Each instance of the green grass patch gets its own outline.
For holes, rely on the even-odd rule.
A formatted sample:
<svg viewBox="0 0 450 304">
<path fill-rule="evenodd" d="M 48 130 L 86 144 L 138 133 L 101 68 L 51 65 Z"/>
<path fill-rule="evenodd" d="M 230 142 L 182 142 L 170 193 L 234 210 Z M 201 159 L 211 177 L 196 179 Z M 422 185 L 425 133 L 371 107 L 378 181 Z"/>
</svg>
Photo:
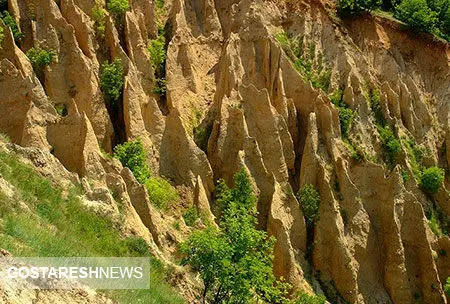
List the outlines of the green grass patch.
<svg viewBox="0 0 450 304">
<path fill-rule="evenodd" d="M 151 290 L 142 290 L 108 291 L 107 294 L 123 303 L 183 303 L 182 298 L 163 280 L 164 274 L 164 268 L 156 258 L 152 257 L 144 240 L 137 237 L 123 237 L 117 228 L 117 224 L 107 217 L 93 213 L 79 200 L 80 190 L 76 187 L 70 188 L 67 194 L 63 194 L 63 190 L 54 186 L 47 180 L 36 173 L 33 168 L 20 162 L 15 155 L 0 152 L 0 175 L 15 188 L 15 197 L 10 199 L 0 192 L 0 216 L 2 220 L 0 227 L 0 239 L 1 247 L 9 251 L 15 256 L 40 256 L 45 257 L 80 256 L 109 256 L 113 257 L 140 256 L 148 256 L 151 260 Z M 25 209 L 19 201 L 27 205 Z"/>
</svg>

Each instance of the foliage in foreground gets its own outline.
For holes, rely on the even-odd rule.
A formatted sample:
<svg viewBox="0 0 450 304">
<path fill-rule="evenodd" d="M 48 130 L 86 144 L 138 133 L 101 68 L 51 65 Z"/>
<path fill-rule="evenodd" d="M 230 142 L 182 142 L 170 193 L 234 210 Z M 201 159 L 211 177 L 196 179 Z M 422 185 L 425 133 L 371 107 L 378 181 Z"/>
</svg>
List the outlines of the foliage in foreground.
<svg viewBox="0 0 450 304">
<path fill-rule="evenodd" d="M 151 274 L 150 278 L 151 290 L 133 290 L 107 291 L 107 295 L 117 300 L 121 303 L 155 303 L 180 304 L 185 301 L 164 281 L 164 267 L 158 260 L 151 256 L 144 240 L 137 237 L 123 237 L 117 228 L 117 223 L 113 223 L 108 217 L 98 215 L 83 205 L 78 196 L 80 192 L 75 188 L 68 189 L 68 194 L 63 194 L 63 190 L 54 186 L 47 180 L 38 175 L 33 168 L 18 161 L 16 156 L 0 152 L 0 175 L 15 188 L 15 196 L 10 198 L 0 191 L 0 215 L 2 222 L 0 229 L 0 239 L 1 247 L 9 251 L 15 256 L 33 256 L 52 257 L 75 256 L 83 257 L 88 256 L 115 256 L 119 257 L 134 256 L 149 256 L 151 260 Z"/>
<path fill-rule="evenodd" d="M 229 189 L 222 180 L 219 185 L 218 202 L 222 207 L 223 214 L 219 224 L 219 228 L 209 227 L 203 230 L 194 232 L 188 240 L 181 245 L 181 251 L 184 255 L 183 264 L 189 264 L 195 271 L 199 271 L 204 284 L 203 299 L 211 303 L 248 303 L 252 300 L 261 301 L 265 303 L 278 303 L 286 301 L 285 296 L 290 285 L 276 280 L 272 271 L 274 238 L 268 238 L 266 232 L 256 230 L 256 199 L 248 176 L 242 168 L 234 177 L 235 188 Z"/>
<path fill-rule="evenodd" d="M 124 72 L 121 61 L 120 59 L 115 59 L 112 63 L 104 62 L 102 65 L 100 73 L 100 86 L 105 96 L 105 98 L 113 107 L 117 106 L 118 101 L 122 95 L 124 82 L 123 78 L 124 76 Z"/>
</svg>

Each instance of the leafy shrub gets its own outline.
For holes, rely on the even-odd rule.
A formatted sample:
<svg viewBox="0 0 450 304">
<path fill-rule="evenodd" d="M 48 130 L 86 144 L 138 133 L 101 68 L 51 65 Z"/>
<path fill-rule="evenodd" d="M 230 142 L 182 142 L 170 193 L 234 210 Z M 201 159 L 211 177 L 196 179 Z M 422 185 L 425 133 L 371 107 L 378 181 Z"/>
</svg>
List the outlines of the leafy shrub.
<svg viewBox="0 0 450 304">
<path fill-rule="evenodd" d="M 337 11 L 340 16 L 344 17 L 348 17 L 357 15 L 362 13 L 363 12 L 368 12 L 373 10 L 377 8 L 381 5 L 381 0 L 338 0 L 337 5 Z"/>
<path fill-rule="evenodd" d="M 314 224 L 319 218 L 320 195 L 319 194 L 312 184 L 307 184 L 298 192 L 297 196 L 301 204 L 302 209 L 307 223 L 310 224 Z"/>
<path fill-rule="evenodd" d="M 14 39 L 17 43 L 24 35 L 20 31 L 15 18 L 7 11 L 4 11 L 1 15 L 0 13 L 1 18 L 6 26 L 10 28 L 13 34 Z"/>
<path fill-rule="evenodd" d="M 141 237 L 130 237 L 126 239 L 127 243 L 127 247 L 131 250 L 130 251 L 135 253 L 139 255 L 140 256 L 149 256 L 150 254 L 147 242 Z"/>
<path fill-rule="evenodd" d="M 157 78 L 156 80 L 156 84 L 152 91 L 155 94 L 157 94 L 163 97 L 166 95 L 167 87 L 167 83 L 165 79 L 163 78 Z"/>
<path fill-rule="evenodd" d="M 322 295 L 310 295 L 306 293 L 300 293 L 297 298 L 294 302 L 294 304 L 325 304 L 326 298 Z"/>
<path fill-rule="evenodd" d="M 160 35 L 158 38 L 150 41 L 147 49 L 148 49 L 151 64 L 153 68 L 158 75 L 164 75 L 164 71 L 166 55 L 165 44 L 165 39 L 163 35 Z"/>
<path fill-rule="evenodd" d="M 106 62 L 102 64 L 100 75 L 100 86 L 104 94 L 106 99 L 113 107 L 117 105 L 117 102 L 121 96 L 123 91 L 123 83 L 124 85 L 123 76 L 124 72 L 123 69 L 122 64 L 120 59 L 116 59 L 111 63 Z"/>
<path fill-rule="evenodd" d="M 380 101 L 381 101 L 380 92 L 378 89 L 372 89 L 369 94 L 370 100 L 370 104 L 371 108 L 374 113 L 376 124 L 383 127 L 385 126 L 386 122 L 381 106 Z"/>
<path fill-rule="evenodd" d="M 102 7 L 97 4 L 92 8 L 92 17 L 94 21 L 94 26 L 96 33 L 96 34 L 100 39 L 104 39 L 105 35 L 106 26 L 105 23 L 106 12 L 105 11 Z"/>
<path fill-rule="evenodd" d="M 416 31 L 435 32 L 435 26 L 438 20 L 437 17 L 437 13 L 433 11 L 429 8 L 426 0 L 403 0 L 396 8 L 394 13 L 394 17 L 404 22 L 411 28 Z"/>
<path fill-rule="evenodd" d="M 290 42 L 289 38 L 286 33 L 286 32 L 283 31 L 276 34 L 275 33 L 275 38 L 282 46 L 283 47 L 288 47 L 290 46 Z"/>
<path fill-rule="evenodd" d="M 449 298 L 450 296 L 450 277 L 448 277 L 445 284 L 444 289 L 445 293 Z"/>
<path fill-rule="evenodd" d="M 395 160 L 398 155 L 401 151 L 401 145 L 399 141 L 395 138 L 394 134 L 391 129 L 387 126 L 383 127 L 378 127 L 378 129 L 383 147 L 385 153 L 388 160 L 389 164 L 393 165 L 395 162 Z"/>
<path fill-rule="evenodd" d="M 3 42 L 4 36 L 4 31 L 2 27 L 0 27 L 0 49 L 3 47 L 1 46 Z"/>
<path fill-rule="evenodd" d="M 128 0 L 108 0 L 107 4 L 107 8 L 111 13 L 117 17 L 122 16 L 129 8 L 129 4 Z"/>
<path fill-rule="evenodd" d="M 277 281 L 273 273 L 273 254 L 274 238 L 268 238 L 266 232 L 256 229 L 256 199 L 248 176 L 244 170 L 240 170 L 234 177 L 235 188 L 229 189 L 222 180 L 219 184 L 218 202 L 223 208 L 219 228 L 211 227 L 193 233 L 186 242 L 181 244 L 181 252 L 185 255 L 181 264 L 189 264 L 194 271 L 199 271 L 204 284 L 204 289 L 202 293 L 202 303 L 249 303 L 253 302 L 278 303 L 285 303 L 289 285 L 280 281 Z"/>
<path fill-rule="evenodd" d="M 56 58 L 56 53 L 52 50 L 43 49 L 38 47 L 33 47 L 27 51 L 26 55 L 29 59 L 35 72 L 39 78 L 40 77 L 44 75 L 43 74 L 44 68 L 54 62 Z"/>
<path fill-rule="evenodd" d="M 206 153 L 207 152 L 208 142 L 210 136 L 212 131 L 212 124 L 208 124 L 207 126 L 203 127 L 204 126 L 199 126 L 195 128 L 194 129 L 194 141 L 199 148 Z"/>
<path fill-rule="evenodd" d="M 438 219 L 437 219 L 435 214 L 432 212 L 428 222 L 428 224 L 431 230 L 437 237 L 441 237 L 443 234 Z"/>
<path fill-rule="evenodd" d="M 339 120 L 341 128 L 341 133 L 343 138 L 348 138 L 350 129 L 353 121 L 355 118 L 357 114 L 356 112 L 349 108 L 347 104 L 343 101 L 343 95 L 341 90 L 338 90 L 329 97 L 331 101 L 338 109 Z"/>
<path fill-rule="evenodd" d="M 193 207 L 189 207 L 183 214 L 183 218 L 187 226 L 193 226 L 195 222 L 199 217 L 198 210 L 197 212 L 197 208 Z"/>
<path fill-rule="evenodd" d="M 157 207 L 164 210 L 172 203 L 176 202 L 180 198 L 175 188 L 166 180 L 160 177 L 151 177 L 145 182 L 145 186 L 147 190 L 150 202 Z"/>
<path fill-rule="evenodd" d="M 129 168 L 133 173 L 137 180 L 142 184 L 143 184 L 150 178 L 151 174 L 150 170 L 146 162 L 147 158 L 142 142 L 139 140 L 126 142 L 121 145 L 117 145 L 114 150 L 114 157 L 118 159 L 122 164 L 125 167 Z"/>
<path fill-rule="evenodd" d="M 444 180 L 445 174 L 444 170 L 438 167 L 434 166 L 428 168 L 423 171 L 421 176 L 420 183 L 421 187 L 427 192 L 432 193 L 436 193 L 442 185 Z"/>
</svg>

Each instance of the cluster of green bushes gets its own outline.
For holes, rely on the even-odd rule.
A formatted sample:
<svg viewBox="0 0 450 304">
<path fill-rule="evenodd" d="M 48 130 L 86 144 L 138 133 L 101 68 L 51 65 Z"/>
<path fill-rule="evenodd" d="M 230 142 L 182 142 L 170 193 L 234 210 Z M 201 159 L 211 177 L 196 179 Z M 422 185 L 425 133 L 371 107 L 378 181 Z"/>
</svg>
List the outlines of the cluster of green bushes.
<svg viewBox="0 0 450 304">
<path fill-rule="evenodd" d="M 109 12 L 111 12 L 116 20 L 122 18 L 126 11 L 130 8 L 128 0 L 108 0 L 106 6 Z"/>
<path fill-rule="evenodd" d="M 155 73 L 156 81 L 153 93 L 157 94 L 164 97 L 166 93 L 165 66 L 166 60 L 166 43 L 164 29 L 161 25 L 158 28 L 158 37 L 150 41 L 147 48 L 149 53 L 150 61 Z"/>
<path fill-rule="evenodd" d="M 42 48 L 38 47 L 31 47 L 26 53 L 26 55 L 29 59 L 35 72 L 38 77 L 39 78 L 43 77 L 44 73 L 44 68 L 54 62 L 55 62 L 56 58 L 56 53 L 52 50 Z"/>
<path fill-rule="evenodd" d="M 204 284 L 204 289 L 202 293 L 202 303 L 249 303 L 253 302 L 272 303 L 285 303 L 289 285 L 280 281 L 277 281 L 272 271 L 274 238 L 268 238 L 266 232 L 256 229 L 257 220 L 256 201 L 249 177 L 244 170 L 240 170 L 234 177 L 235 188 L 228 188 L 222 180 L 218 187 L 218 202 L 222 207 L 222 213 L 218 228 L 210 227 L 193 233 L 186 242 L 180 246 L 180 250 L 184 256 L 182 264 L 191 266 L 193 270 L 199 271 Z"/>
<path fill-rule="evenodd" d="M 112 63 L 104 62 L 101 67 L 100 74 L 100 86 L 105 96 L 106 101 L 110 103 L 112 107 L 116 107 L 118 101 L 122 95 L 123 91 L 124 79 L 123 81 L 124 73 L 122 63 L 120 59 L 115 59 Z"/>
<path fill-rule="evenodd" d="M 92 12 L 92 16 L 94 23 L 94 27 L 97 37 L 104 40 L 105 36 L 106 25 L 105 23 L 106 13 L 104 9 L 98 4 L 96 4 L 92 9 L 91 14 Z"/>
<path fill-rule="evenodd" d="M 144 184 L 151 176 L 151 171 L 147 164 L 147 155 L 144 148 L 143 144 L 139 139 L 134 141 L 129 141 L 115 147 L 114 152 L 114 157 L 118 159 L 122 164 L 125 167 L 129 168 L 133 173 L 136 179 L 139 183 Z"/>
<path fill-rule="evenodd" d="M 348 139 L 349 137 L 349 132 L 354 119 L 355 119 L 358 114 L 354 111 L 344 102 L 342 90 L 338 90 L 330 95 L 330 99 L 333 104 L 338 108 L 339 120 L 341 128 L 341 133 L 343 138 Z"/>
<path fill-rule="evenodd" d="M 150 282 L 151 288 L 146 290 L 122 290 L 106 292 L 109 297 L 122 303 L 155 303 L 182 304 L 183 300 L 164 279 L 164 268 L 160 262 L 149 253 L 148 246 L 143 238 L 134 236 L 124 237 L 116 227 L 121 224 L 105 216 L 92 211 L 81 201 L 80 196 L 83 194 L 79 188 L 62 189 L 37 174 L 33 168 L 19 161 L 18 157 L 14 154 L 0 153 L 0 175 L 14 188 L 15 197 L 11 198 L 0 191 L 0 215 L 2 219 L 2 224 L 0 228 L 0 242 L 3 248 L 7 250 L 14 256 L 64 257 L 70 256 L 89 257 L 100 257 L 109 256 L 116 257 L 139 256 L 146 256 L 150 258 L 151 266 Z"/>
<path fill-rule="evenodd" d="M 436 166 L 433 166 L 426 168 L 422 164 L 424 156 L 424 148 L 416 144 L 415 140 L 413 139 L 402 138 L 402 143 L 408 157 L 411 168 L 414 176 L 423 190 L 428 193 L 436 193 L 442 185 L 444 181 L 445 177 L 445 172 L 443 169 Z"/>
<path fill-rule="evenodd" d="M 444 286 L 444 290 L 446 295 L 448 296 L 446 297 L 450 297 L 450 276 L 449 279 L 448 277 Z"/>
<path fill-rule="evenodd" d="M 6 26 L 10 28 L 13 34 L 14 39 L 16 43 L 24 36 L 22 32 L 20 31 L 15 18 L 7 11 L 3 11 L 3 13 L 0 13 L 0 17 L 3 21 Z"/>
<path fill-rule="evenodd" d="M 147 154 L 141 141 L 139 139 L 134 141 L 129 141 L 115 147 L 114 152 L 114 157 L 118 159 L 122 164 L 125 167 L 129 168 L 139 183 L 143 184 L 146 188 L 149 196 L 150 202 L 160 209 L 165 209 L 172 203 L 178 200 L 179 196 L 175 188 L 166 180 L 157 176 L 153 177 L 150 169 L 147 163 Z"/>
<path fill-rule="evenodd" d="M 436 193 L 443 184 L 445 176 L 445 174 L 444 170 L 436 166 L 432 166 L 423 170 L 420 180 L 420 185 L 426 192 L 431 193 Z"/>
<path fill-rule="evenodd" d="M 328 92 L 331 79 L 331 69 L 325 66 L 323 60 L 323 56 L 320 52 L 316 59 L 316 51 L 315 46 L 312 42 L 308 47 L 304 48 L 302 38 L 290 39 L 284 31 L 275 35 L 275 37 L 290 56 L 293 59 L 295 67 L 306 80 L 310 81 L 313 87 L 320 89 L 325 92 Z"/>
<path fill-rule="evenodd" d="M 374 114 L 376 124 L 378 132 L 380 136 L 385 158 L 387 163 L 392 166 L 395 165 L 397 156 L 401 153 L 401 144 L 394 134 L 393 130 L 391 128 L 386 122 L 381 106 L 381 98 L 380 93 L 378 89 L 370 89 L 368 95 L 369 93 L 369 100 L 371 108 Z"/>
<path fill-rule="evenodd" d="M 448 40 L 450 39 L 450 0 L 360 0 L 338 0 L 337 5 L 338 12 L 341 16 L 346 17 L 356 15 L 365 12 L 369 12 L 376 9 L 380 9 L 392 12 L 394 17 L 405 23 L 409 27 L 415 31 L 427 32 Z"/>
<path fill-rule="evenodd" d="M 306 222 L 308 225 L 312 225 L 319 220 L 320 195 L 312 184 L 307 184 L 298 191 L 297 197 L 301 205 Z"/>
</svg>

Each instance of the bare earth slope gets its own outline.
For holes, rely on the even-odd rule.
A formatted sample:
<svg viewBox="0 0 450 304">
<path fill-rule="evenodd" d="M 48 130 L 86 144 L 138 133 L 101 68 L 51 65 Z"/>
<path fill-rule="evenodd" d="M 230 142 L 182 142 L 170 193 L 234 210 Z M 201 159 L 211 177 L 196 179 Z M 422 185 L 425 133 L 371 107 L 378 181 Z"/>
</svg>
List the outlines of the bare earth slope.
<svg viewBox="0 0 450 304">
<path fill-rule="evenodd" d="M 148 240 L 153 239 L 155 252 L 170 259 L 178 237 L 162 214 L 152 207 L 142 186 L 119 164 L 105 158 L 100 149 L 110 153 L 116 143 L 140 138 L 149 152 L 148 158 L 153 170 L 185 188 L 194 202 L 211 215 L 210 206 L 215 181 L 221 177 L 231 184 L 233 174 L 242 166 L 248 169 L 259 195 L 258 207 L 260 227 L 276 237 L 274 272 L 299 288 L 326 294 L 330 301 L 357 303 L 447 303 L 442 286 L 450 273 L 450 263 L 445 253 L 450 254 L 450 239 L 446 236 L 436 236 L 429 228 L 427 214 L 437 213 L 444 226 L 450 213 L 450 184 L 448 173 L 450 162 L 450 49 L 447 44 L 407 32 L 391 21 L 368 16 L 348 21 L 339 21 L 330 10 L 319 1 L 307 1 L 292 8 L 280 1 L 220 0 L 174 0 L 165 4 L 166 58 L 165 69 L 167 92 L 164 98 L 154 92 L 155 76 L 149 60 L 146 44 L 157 36 L 155 7 L 151 1 L 130 0 L 131 8 L 125 15 L 122 26 L 115 26 L 114 19 L 107 14 L 105 38 L 98 39 L 92 18 L 93 0 L 9 0 L 9 9 L 17 18 L 25 36 L 18 47 L 8 29 L 0 51 L 0 130 L 19 145 L 50 151 L 70 171 L 85 179 L 95 181 L 95 188 L 120 190 L 134 211 L 131 222 Z M 118 117 L 112 117 L 99 87 L 99 69 L 103 61 L 121 58 L 125 71 L 125 84 Z M 321 195 L 320 218 L 312 234 L 308 235 L 301 207 L 294 194 L 305 184 L 313 184 Z M 386 161 L 372 106 L 375 92 L 379 92 L 379 104 L 383 118 L 403 146 L 394 166 Z M 300 45 L 300 54 L 312 61 L 312 73 L 325 69 L 330 72 L 330 84 L 321 90 L 295 67 L 295 53 L 277 38 L 281 32 Z M 418 185 L 415 169 L 435 165 L 447 169 L 446 181 L 437 194 L 425 194 Z M 58 60 L 45 69 L 44 78 L 38 79 L 24 53 L 34 44 L 56 50 Z M 342 100 L 357 113 L 348 137 L 343 140 L 337 107 L 330 100 L 330 93 L 342 90 Z M 69 115 L 60 117 L 53 106 L 67 105 Z M 413 151 L 423 151 L 419 161 Z"/>
</svg>

